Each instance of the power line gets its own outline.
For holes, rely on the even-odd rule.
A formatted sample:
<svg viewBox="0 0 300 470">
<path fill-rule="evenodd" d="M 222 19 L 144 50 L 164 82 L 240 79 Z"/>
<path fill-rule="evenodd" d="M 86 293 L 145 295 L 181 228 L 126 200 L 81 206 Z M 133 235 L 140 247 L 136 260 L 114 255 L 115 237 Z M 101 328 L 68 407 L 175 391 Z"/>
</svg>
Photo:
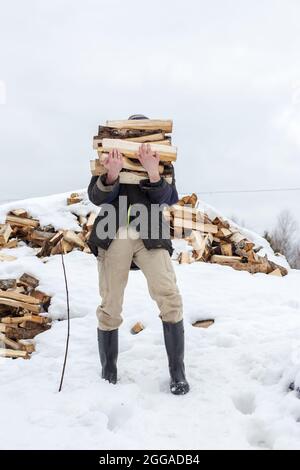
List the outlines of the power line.
<svg viewBox="0 0 300 470">
<path fill-rule="evenodd" d="M 194 191 L 195 193 L 200 194 L 216 194 L 237 193 L 249 193 L 270 192 L 277 192 L 296 191 L 300 191 L 300 187 L 297 187 L 293 188 L 283 188 L 263 189 L 265 188 L 259 189 L 255 189 L 235 190 L 227 190 L 207 191 Z M 183 193 L 182 190 L 181 193 Z"/>
</svg>

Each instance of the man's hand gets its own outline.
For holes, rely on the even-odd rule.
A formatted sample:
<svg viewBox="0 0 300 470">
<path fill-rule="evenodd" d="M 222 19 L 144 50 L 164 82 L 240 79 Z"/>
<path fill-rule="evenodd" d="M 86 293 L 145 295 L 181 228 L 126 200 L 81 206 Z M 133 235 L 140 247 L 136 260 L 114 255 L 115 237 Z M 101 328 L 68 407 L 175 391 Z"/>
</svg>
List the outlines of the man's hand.
<svg viewBox="0 0 300 470">
<path fill-rule="evenodd" d="M 110 151 L 107 157 L 104 161 L 103 163 L 104 167 L 109 171 L 107 171 L 106 182 L 108 184 L 113 184 L 117 179 L 121 170 L 122 170 L 123 166 L 123 157 L 121 153 L 116 149 L 112 149 L 114 150 Z"/>
<path fill-rule="evenodd" d="M 137 156 L 142 166 L 144 167 L 148 174 L 150 182 L 158 182 L 160 179 L 159 168 L 159 164 L 160 158 L 158 152 L 152 152 L 150 144 L 142 144 L 139 149 Z"/>
</svg>

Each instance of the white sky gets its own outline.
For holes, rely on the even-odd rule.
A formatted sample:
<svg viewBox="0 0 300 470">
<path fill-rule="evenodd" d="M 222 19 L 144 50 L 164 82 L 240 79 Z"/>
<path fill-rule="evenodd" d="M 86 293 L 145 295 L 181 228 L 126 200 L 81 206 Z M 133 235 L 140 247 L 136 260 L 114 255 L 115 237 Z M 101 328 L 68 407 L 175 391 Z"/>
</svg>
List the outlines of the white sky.
<svg viewBox="0 0 300 470">
<path fill-rule="evenodd" d="M 250 189 L 300 186 L 300 2 L 296 0 L 159 0 L 144 1 L 98 0 L 44 0 L 8 1 L 0 0 L 0 131 L 1 187 L 0 199 L 21 198 L 71 190 L 87 186 L 90 176 L 88 159 L 93 158 L 92 139 L 98 125 L 108 119 L 123 119 L 134 113 L 142 113 L 154 118 L 174 118 L 173 141 L 180 147 L 176 170 L 179 192 Z M 279 210 L 288 206 L 300 223 L 300 191 L 291 193 L 269 193 L 202 196 L 206 201 L 214 204 L 228 215 L 235 214 L 253 228 L 262 229 L 273 222 Z"/>
</svg>

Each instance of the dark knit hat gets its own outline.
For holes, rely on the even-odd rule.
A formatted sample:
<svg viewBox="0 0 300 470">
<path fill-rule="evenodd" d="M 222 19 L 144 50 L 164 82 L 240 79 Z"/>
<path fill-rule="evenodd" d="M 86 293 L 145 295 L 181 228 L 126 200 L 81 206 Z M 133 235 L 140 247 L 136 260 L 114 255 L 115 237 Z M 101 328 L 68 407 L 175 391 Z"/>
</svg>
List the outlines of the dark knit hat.
<svg viewBox="0 0 300 470">
<path fill-rule="evenodd" d="M 133 114 L 135 115 L 131 115 L 128 119 L 129 120 L 134 120 L 149 119 L 149 118 L 141 114 Z"/>
</svg>

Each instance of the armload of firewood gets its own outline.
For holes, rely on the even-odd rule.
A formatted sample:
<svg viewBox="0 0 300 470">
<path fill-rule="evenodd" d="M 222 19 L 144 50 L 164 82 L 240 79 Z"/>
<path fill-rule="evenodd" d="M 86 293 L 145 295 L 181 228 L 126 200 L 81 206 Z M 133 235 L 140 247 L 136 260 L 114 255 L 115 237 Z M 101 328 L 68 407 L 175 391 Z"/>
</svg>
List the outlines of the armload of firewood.
<svg viewBox="0 0 300 470">
<path fill-rule="evenodd" d="M 93 224 L 97 215 L 96 212 L 90 212 L 86 217 L 82 216 L 77 216 L 79 224 L 82 230 L 77 233 L 71 230 L 60 230 L 56 231 L 53 226 L 49 225 L 41 228 L 39 220 L 32 218 L 25 209 L 17 209 L 11 211 L 7 214 L 5 224 L 0 224 L 0 248 L 14 248 L 18 246 L 18 242 L 22 241 L 32 248 L 39 248 L 36 255 L 41 258 L 56 254 L 67 253 L 76 248 L 84 252 L 91 253 L 87 243 Z M 72 193 L 67 200 L 68 205 L 81 202 L 81 197 L 76 193 Z M 0 261 L 12 261 L 16 259 L 14 256 L 0 253 Z"/>
<path fill-rule="evenodd" d="M 4 279 L 0 280 L 0 357 L 16 358 L 21 357 L 25 359 L 30 358 L 30 354 L 34 351 L 34 344 L 31 340 L 37 335 L 49 329 L 51 325 L 51 319 L 41 314 L 47 312 L 51 301 L 51 297 L 38 289 L 39 280 L 28 274 L 24 273 L 19 279 Z"/>
<path fill-rule="evenodd" d="M 168 182 L 172 182 L 172 163 L 177 159 L 177 148 L 172 146 L 171 135 L 173 124 L 172 120 L 157 120 L 144 119 L 140 120 L 107 121 L 105 126 L 99 126 L 98 135 L 93 138 L 93 147 L 97 152 L 97 158 L 91 161 L 91 171 L 93 176 L 104 174 L 107 172 L 102 163 L 110 151 L 114 148 L 118 149 L 123 155 L 124 166 L 120 174 L 120 182 L 127 184 L 137 184 L 143 179 L 148 178 L 147 173 L 136 157 L 139 147 L 143 143 L 149 143 L 153 151 L 159 152 L 160 158 L 159 172 Z"/>
<path fill-rule="evenodd" d="M 271 261 L 265 256 L 263 257 L 257 254 L 261 247 L 256 247 L 254 243 L 246 238 L 236 227 L 230 226 L 229 222 L 219 217 L 215 217 L 212 221 L 204 212 L 196 208 L 197 198 L 196 193 L 190 196 L 185 196 L 176 204 L 170 207 L 164 211 L 165 218 L 169 221 L 173 238 L 185 238 L 194 250 L 180 253 L 178 259 L 179 263 L 190 263 L 194 261 L 201 261 L 230 266 L 237 270 L 243 270 L 253 273 L 262 273 L 283 276 L 288 273 L 287 269 Z"/>
</svg>

